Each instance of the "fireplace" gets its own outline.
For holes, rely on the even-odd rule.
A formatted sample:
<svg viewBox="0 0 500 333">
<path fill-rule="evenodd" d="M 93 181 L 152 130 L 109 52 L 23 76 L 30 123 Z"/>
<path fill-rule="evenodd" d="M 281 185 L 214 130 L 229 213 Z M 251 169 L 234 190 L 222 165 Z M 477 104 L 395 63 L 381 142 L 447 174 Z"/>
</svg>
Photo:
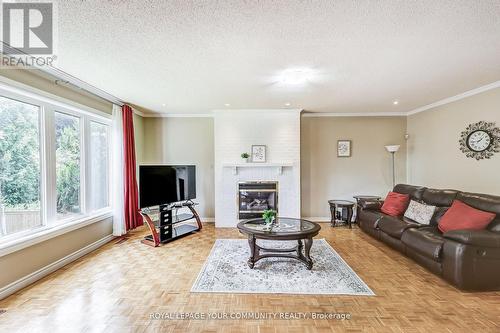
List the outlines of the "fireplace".
<svg viewBox="0 0 500 333">
<path fill-rule="evenodd" d="M 264 211 L 271 209 L 278 212 L 278 182 L 238 182 L 238 219 L 248 219 L 261 217 Z"/>
</svg>

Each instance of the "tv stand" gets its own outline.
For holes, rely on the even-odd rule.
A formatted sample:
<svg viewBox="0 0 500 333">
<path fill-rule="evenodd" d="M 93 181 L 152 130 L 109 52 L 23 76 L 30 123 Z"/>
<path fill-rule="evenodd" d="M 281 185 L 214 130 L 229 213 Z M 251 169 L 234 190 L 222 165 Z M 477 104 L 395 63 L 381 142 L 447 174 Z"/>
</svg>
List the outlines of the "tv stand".
<svg viewBox="0 0 500 333">
<path fill-rule="evenodd" d="M 194 208 L 197 204 L 190 200 L 183 202 L 161 205 L 156 209 L 144 209 L 139 212 L 143 217 L 151 232 L 151 235 L 146 236 L 141 242 L 154 247 L 160 246 L 160 244 L 169 242 L 176 239 L 201 230 L 202 226 L 201 220 L 198 214 Z M 174 214 L 172 213 L 179 208 L 188 208 L 191 213 Z M 196 220 L 196 226 L 183 223 L 193 220 Z M 157 220 L 150 217 L 154 215 L 158 215 Z"/>
</svg>

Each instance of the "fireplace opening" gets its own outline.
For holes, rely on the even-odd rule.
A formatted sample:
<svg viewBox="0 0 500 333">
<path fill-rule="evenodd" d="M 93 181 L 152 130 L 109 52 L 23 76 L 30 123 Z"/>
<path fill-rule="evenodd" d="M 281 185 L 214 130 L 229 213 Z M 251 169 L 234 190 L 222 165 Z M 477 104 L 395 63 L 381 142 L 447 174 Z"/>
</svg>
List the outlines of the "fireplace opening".
<svg viewBox="0 0 500 333">
<path fill-rule="evenodd" d="M 238 219 L 248 219 L 261 217 L 264 211 L 271 209 L 278 212 L 278 182 L 240 182 L 238 185 Z"/>
</svg>

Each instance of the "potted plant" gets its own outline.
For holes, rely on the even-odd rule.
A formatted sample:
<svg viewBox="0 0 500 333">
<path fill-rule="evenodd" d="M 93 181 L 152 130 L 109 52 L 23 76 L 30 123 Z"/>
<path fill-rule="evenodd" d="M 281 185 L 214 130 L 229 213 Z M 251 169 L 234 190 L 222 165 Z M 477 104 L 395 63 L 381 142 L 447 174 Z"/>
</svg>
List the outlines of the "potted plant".
<svg viewBox="0 0 500 333">
<path fill-rule="evenodd" d="M 248 153 L 244 152 L 246 153 L 242 153 L 241 156 L 241 158 L 245 160 L 245 162 L 249 163 L 248 162 L 249 157 L 250 157 Z"/>
<path fill-rule="evenodd" d="M 272 210 L 265 210 L 263 213 L 262 217 L 264 220 L 266 224 L 266 225 L 270 226 L 275 221 L 276 217 L 276 211 Z"/>
</svg>

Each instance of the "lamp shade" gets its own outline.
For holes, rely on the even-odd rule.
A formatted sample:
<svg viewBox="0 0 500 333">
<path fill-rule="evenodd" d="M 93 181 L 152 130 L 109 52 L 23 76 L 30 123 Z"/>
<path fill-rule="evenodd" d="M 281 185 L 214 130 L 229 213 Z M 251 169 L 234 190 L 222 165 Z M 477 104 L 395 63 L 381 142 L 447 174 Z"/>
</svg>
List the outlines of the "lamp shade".
<svg viewBox="0 0 500 333">
<path fill-rule="evenodd" d="M 400 145 L 387 145 L 389 146 L 385 146 L 386 150 L 391 153 L 394 153 L 398 151 L 400 147 Z"/>
</svg>

